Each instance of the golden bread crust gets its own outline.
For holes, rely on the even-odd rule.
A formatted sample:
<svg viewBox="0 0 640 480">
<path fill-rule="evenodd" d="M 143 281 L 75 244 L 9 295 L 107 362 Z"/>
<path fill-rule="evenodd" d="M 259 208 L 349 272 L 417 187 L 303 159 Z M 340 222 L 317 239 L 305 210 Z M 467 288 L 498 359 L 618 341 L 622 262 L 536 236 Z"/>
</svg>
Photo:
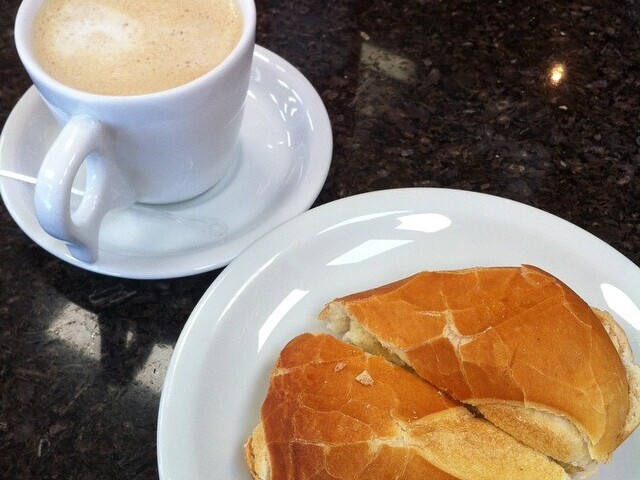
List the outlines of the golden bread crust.
<svg viewBox="0 0 640 480">
<path fill-rule="evenodd" d="M 629 386 L 629 411 L 624 428 L 621 433 L 619 441 L 621 444 L 640 424 L 640 365 L 634 364 L 634 355 L 628 340 L 624 331 L 615 321 L 612 316 L 608 313 L 594 308 L 594 313 L 598 316 L 611 339 L 625 367 L 627 374 L 627 379 Z"/>
<path fill-rule="evenodd" d="M 521 267 L 480 268 L 440 272 L 423 272 L 388 285 L 340 298 L 328 304 L 320 315 L 350 339 L 349 322 L 365 332 L 369 342 L 375 341 L 394 357 L 399 358 L 423 378 L 460 401 L 471 404 L 515 405 L 552 414 L 572 424 L 584 444 L 573 451 L 566 451 L 576 438 L 555 442 L 536 442 L 547 445 L 545 452 L 564 462 L 587 467 L 583 449 L 588 448 L 591 457 L 600 462 L 608 460 L 611 453 L 635 426 L 627 421 L 635 406 L 630 403 L 630 389 L 627 370 L 600 319 L 580 297 L 558 279 L 538 268 L 526 265 Z M 515 424 L 516 409 L 494 409 L 492 413 L 502 418 L 503 429 Z"/>
<path fill-rule="evenodd" d="M 562 468 L 544 456 L 530 449 L 484 420 L 475 417 L 459 403 L 448 398 L 412 373 L 387 361 L 383 357 L 369 355 L 360 349 L 328 335 L 303 334 L 292 340 L 282 351 L 273 371 L 269 389 L 261 410 L 261 422 L 245 445 L 245 456 L 254 480 L 354 479 L 369 480 L 391 478 L 401 480 L 435 479 L 504 480 L 568 479 Z M 259 466 L 262 457 L 268 457 L 266 472 Z"/>
</svg>

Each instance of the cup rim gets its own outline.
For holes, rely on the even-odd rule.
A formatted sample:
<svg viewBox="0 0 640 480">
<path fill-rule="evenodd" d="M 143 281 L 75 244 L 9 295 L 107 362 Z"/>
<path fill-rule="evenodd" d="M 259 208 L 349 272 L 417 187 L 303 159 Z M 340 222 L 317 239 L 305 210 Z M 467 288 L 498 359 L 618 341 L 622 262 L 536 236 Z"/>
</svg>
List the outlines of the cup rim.
<svg viewBox="0 0 640 480">
<path fill-rule="evenodd" d="M 15 19 L 14 40 L 18 54 L 33 83 L 40 82 L 53 90 L 59 91 L 65 96 L 79 99 L 83 102 L 134 103 L 159 99 L 172 99 L 198 88 L 207 83 L 213 78 L 221 76 L 249 49 L 253 52 L 257 19 L 255 0 L 235 0 L 241 11 L 243 22 L 243 29 L 239 40 L 230 53 L 216 66 L 204 74 L 186 83 L 165 90 L 133 95 L 111 95 L 94 93 L 74 88 L 61 82 L 49 74 L 40 64 L 36 58 L 30 42 L 34 16 L 46 0 L 23 0 L 20 5 Z"/>
</svg>

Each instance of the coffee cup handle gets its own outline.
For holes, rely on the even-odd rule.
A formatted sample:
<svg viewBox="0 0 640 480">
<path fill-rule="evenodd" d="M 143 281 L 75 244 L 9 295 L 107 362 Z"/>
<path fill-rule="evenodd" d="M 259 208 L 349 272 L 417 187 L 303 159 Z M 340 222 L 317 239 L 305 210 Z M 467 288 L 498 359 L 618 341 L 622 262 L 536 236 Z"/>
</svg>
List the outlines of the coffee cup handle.
<svg viewBox="0 0 640 480">
<path fill-rule="evenodd" d="M 88 116 L 78 115 L 72 117 L 63 128 L 47 153 L 39 171 L 34 196 L 35 213 L 39 223 L 48 234 L 66 242 L 70 253 L 77 259 L 86 263 L 94 263 L 98 257 L 98 245 L 100 225 L 106 213 L 114 209 L 127 207 L 135 203 L 135 192 L 116 164 L 109 157 L 109 133 L 106 127 L 98 121 Z M 86 178 L 83 197 L 79 206 L 72 211 L 71 197 L 74 180 L 83 162 L 86 167 Z"/>
</svg>

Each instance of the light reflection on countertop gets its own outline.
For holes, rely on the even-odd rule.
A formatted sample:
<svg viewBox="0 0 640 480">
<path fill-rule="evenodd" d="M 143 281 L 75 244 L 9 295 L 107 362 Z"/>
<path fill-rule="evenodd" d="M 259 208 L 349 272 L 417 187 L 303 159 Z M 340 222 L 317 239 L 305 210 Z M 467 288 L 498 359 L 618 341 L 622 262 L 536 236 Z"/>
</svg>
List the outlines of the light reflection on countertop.
<svg viewBox="0 0 640 480">
<path fill-rule="evenodd" d="M 102 349 L 101 327 L 97 315 L 89 313 L 82 307 L 71 302 L 60 309 L 52 320 L 47 330 L 47 334 L 54 340 L 64 342 L 68 347 L 81 354 L 85 363 L 94 365 L 93 369 L 98 369 L 104 353 Z M 174 346 L 162 343 L 158 343 L 153 345 L 145 361 L 136 371 L 133 378 L 134 384 L 148 389 L 155 394 L 160 394 L 162 384 Z M 137 334 L 130 329 L 122 339 L 122 348 L 126 350 L 132 347 Z"/>
<path fill-rule="evenodd" d="M 566 72 L 565 65 L 561 63 L 555 63 L 550 69 L 548 74 L 548 78 L 551 85 L 556 86 L 560 84 L 564 80 L 566 76 Z"/>
</svg>

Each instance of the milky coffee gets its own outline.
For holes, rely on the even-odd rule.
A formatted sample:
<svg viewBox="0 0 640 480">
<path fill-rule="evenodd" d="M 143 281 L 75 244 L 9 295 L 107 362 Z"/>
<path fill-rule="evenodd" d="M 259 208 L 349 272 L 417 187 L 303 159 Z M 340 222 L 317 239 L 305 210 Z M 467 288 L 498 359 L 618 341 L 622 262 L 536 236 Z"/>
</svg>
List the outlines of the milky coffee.
<svg viewBox="0 0 640 480">
<path fill-rule="evenodd" d="M 242 30 L 242 19 L 239 6 L 232 0 L 46 0 L 40 10 L 35 21 L 33 39 L 36 56 L 43 69 L 60 82 L 79 90 L 106 95 L 136 95 L 161 91 L 184 84 L 211 70 L 229 54 L 240 38 Z"/>
</svg>

